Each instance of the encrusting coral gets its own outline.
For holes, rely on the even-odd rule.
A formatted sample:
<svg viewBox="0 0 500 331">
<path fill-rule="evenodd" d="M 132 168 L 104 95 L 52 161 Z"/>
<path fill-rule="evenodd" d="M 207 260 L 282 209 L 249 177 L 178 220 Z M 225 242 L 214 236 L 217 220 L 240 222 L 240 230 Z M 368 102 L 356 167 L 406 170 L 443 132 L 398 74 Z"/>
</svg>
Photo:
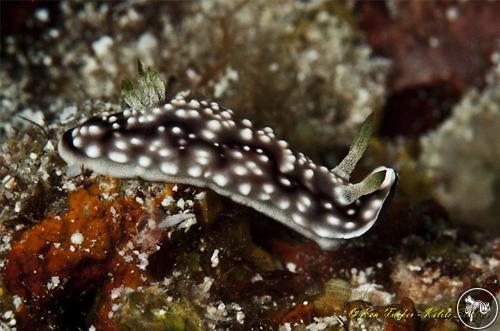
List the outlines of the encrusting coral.
<svg viewBox="0 0 500 331">
<path fill-rule="evenodd" d="M 421 163 L 433 178 L 435 182 L 434 192 L 439 200 L 451 213 L 455 219 L 466 223 L 491 229 L 500 232 L 500 224 L 497 219 L 500 212 L 500 150 L 497 145 L 500 140 L 500 64 L 500 53 L 496 53 L 497 63 L 487 77 L 488 84 L 483 91 L 472 90 L 465 94 L 460 102 L 453 110 L 452 116 L 448 119 L 437 129 L 421 139 L 422 148 Z"/>
</svg>

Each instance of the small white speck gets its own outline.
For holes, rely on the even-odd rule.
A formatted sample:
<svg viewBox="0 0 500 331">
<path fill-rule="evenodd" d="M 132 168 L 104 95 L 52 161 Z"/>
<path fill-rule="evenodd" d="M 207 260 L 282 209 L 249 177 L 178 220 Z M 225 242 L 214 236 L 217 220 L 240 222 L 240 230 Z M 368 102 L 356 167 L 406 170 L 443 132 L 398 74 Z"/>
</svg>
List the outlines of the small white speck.
<svg viewBox="0 0 500 331">
<path fill-rule="evenodd" d="M 79 137 L 77 137 L 73 139 L 73 145 L 78 148 L 81 148 L 83 145 L 82 139 Z"/>
<path fill-rule="evenodd" d="M 194 100 L 194 99 L 190 101 L 188 105 L 190 105 L 188 106 L 194 108 L 198 108 L 200 107 L 200 103 L 196 100 Z"/>
<path fill-rule="evenodd" d="M 131 125 L 136 123 L 137 121 L 135 117 L 129 117 L 127 120 L 127 124 Z"/>
<path fill-rule="evenodd" d="M 375 209 L 370 208 L 370 209 L 365 210 L 362 214 L 362 217 L 367 220 L 373 218 L 375 214 Z"/>
<path fill-rule="evenodd" d="M 268 194 L 264 193 L 260 193 L 259 195 L 259 199 L 265 201 L 272 199 L 270 198 L 272 197 Z"/>
<path fill-rule="evenodd" d="M 308 196 L 304 195 L 303 194 L 300 198 L 301 201 L 305 206 L 310 207 L 312 205 L 312 201 L 311 200 Z"/>
<path fill-rule="evenodd" d="M 13 297 L 13 303 L 16 310 L 17 311 L 18 311 L 21 304 L 22 304 L 22 300 L 19 296 L 15 295 Z"/>
<path fill-rule="evenodd" d="M 219 249 L 215 249 L 211 257 L 211 265 L 213 268 L 217 267 L 219 263 L 219 259 L 218 255 L 219 253 Z"/>
<path fill-rule="evenodd" d="M 83 235 L 79 232 L 77 231 L 73 233 L 70 238 L 71 243 L 75 245 L 81 245 L 83 243 L 84 239 Z"/>
<path fill-rule="evenodd" d="M 269 143 L 271 142 L 271 138 L 269 136 L 265 135 L 261 135 L 260 138 L 260 140 L 264 143 Z"/>
<path fill-rule="evenodd" d="M 47 289 L 51 290 L 59 286 L 60 284 L 60 280 L 59 276 L 52 276 L 50 280 L 47 284 Z"/>
<path fill-rule="evenodd" d="M 246 175 L 248 172 L 247 168 L 241 165 L 235 165 L 233 169 L 234 173 L 240 176 Z"/>
<path fill-rule="evenodd" d="M 328 215 L 327 217 L 327 221 L 330 225 L 337 226 L 341 224 L 340 219 L 332 215 Z"/>
<path fill-rule="evenodd" d="M 88 157 L 92 158 L 96 158 L 100 156 L 101 155 L 101 151 L 99 147 L 96 145 L 90 145 L 86 147 L 85 152 Z"/>
<path fill-rule="evenodd" d="M 159 126 L 158 129 L 159 132 L 164 132 L 165 131 L 165 127 L 163 126 Z"/>
<path fill-rule="evenodd" d="M 208 130 L 202 130 L 201 135 L 202 133 L 202 135 L 205 139 L 210 140 L 214 138 L 215 138 L 215 134 L 212 131 Z"/>
<path fill-rule="evenodd" d="M 126 150 L 128 146 L 127 147 L 127 143 L 122 140 L 118 140 L 115 142 L 115 146 L 119 149 L 122 150 Z"/>
<path fill-rule="evenodd" d="M 48 9 L 45 8 L 41 8 L 35 11 L 35 17 L 40 21 L 45 23 L 46 22 L 49 20 L 49 13 Z"/>
<path fill-rule="evenodd" d="M 217 111 L 221 110 L 220 109 L 219 105 L 215 102 L 211 102 L 211 104 L 210 104 L 213 110 Z"/>
<path fill-rule="evenodd" d="M 207 123 L 207 127 L 211 130 L 216 131 L 220 129 L 221 128 L 221 124 L 220 121 L 216 120 L 209 120 Z"/>
<path fill-rule="evenodd" d="M 244 195 L 248 195 L 251 191 L 252 187 L 251 184 L 247 183 L 243 183 L 238 186 L 238 188 L 239 192 Z"/>
<path fill-rule="evenodd" d="M 108 55 L 110 50 L 113 45 L 113 39 L 109 36 L 105 36 L 107 35 L 101 37 L 97 40 L 92 43 L 92 47 L 97 56 L 97 57 L 102 58 Z"/>
<path fill-rule="evenodd" d="M 183 131 L 178 127 L 173 127 L 171 130 L 172 133 L 175 134 L 179 134 Z"/>
<path fill-rule="evenodd" d="M 219 114 L 225 119 L 231 119 L 231 114 L 227 111 L 223 111 Z"/>
<path fill-rule="evenodd" d="M 11 319 L 14 315 L 12 311 L 10 310 L 9 310 L 5 312 L 4 311 L 3 318 L 7 320 Z"/>
<path fill-rule="evenodd" d="M 314 175 L 314 171 L 311 169 L 306 169 L 304 172 L 304 177 L 307 179 L 312 179 Z"/>
<path fill-rule="evenodd" d="M 458 18 L 459 12 L 457 8 L 455 7 L 449 7 L 446 11 L 446 16 L 449 21 L 454 21 Z"/>
<path fill-rule="evenodd" d="M 251 140 L 253 136 L 253 133 L 251 129 L 247 128 L 243 129 L 240 132 L 241 137 L 246 140 Z"/>
<path fill-rule="evenodd" d="M 186 118 L 187 114 L 187 111 L 184 109 L 177 109 L 175 112 L 176 116 L 182 118 Z"/>
<path fill-rule="evenodd" d="M 130 142 L 135 145 L 139 145 L 142 144 L 142 140 L 138 138 L 135 137 L 131 139 Z"/>
<path fill-rule="evenodd" d="M 80 129 L 80 134 L 84 136 L 86 136 L 88 133 L 88 127 L 86 126 L 82 126 Z"/>
<path fill-rule="evenodd" d="M 188 116 L 192 118 L 195 118 L 200 117 L 200 113 L 196 110 L 192 109 L 188 111 Z"/>
<path fill-rule="evenodd" d="M 237 159 L 241 159 L 243 158 L 243 154 L 240 151 L 236 150 L 234 151 L 232 151 L 232 156 Z"/>
<path fill-rule="evenodd" d="M 280 166 L 280 170 L 282 173 L 286 173 L 294 170 L 295 167 L 294 167 L 293 163 L 287 162 L 286 162 Z"/>
<path fill-rule="evenodd" d="M 227 177 L 221 174 L 216 174 L 213 178 L 214 183 L 221 187 L 224 187 L 228 182 Z"/>
<path fill-rule="evenodd" d="M 297 271 L 297 265 L 295 263 L 289 262 L 285 264 L 287 265 L 286 266 L 287 270 L 293 273 L 296 273 Z"/>
<path fill-rule="evenodd" d="M 439 47 L 440 46 L 440 42 L 439 38 L 438 38 L 434 36 L 433 36 L 429 39 L 429 43 L 430 47 L 435 48 Z"/>
<path fill-rule="evenodd" d="M 159 151 L 159 155 L 163 157 L 166 157 L 170 155 L 172 153 L 166 148 L 161 149 Z"/>
<path fill-rule="evenodd" d="M 287 142 L 283 140 L 279 140 L 278 142 L 279 146 L 283 148 L 284 149 L 288 148 L 288 144 Z"/>
<path fill-rule="evenodd" d="M 187 173 L 192 177 L 199 177 L 202 173 L 202 168 L 199 166 L 196 165 L 194 166 L 189 167 Z"/>
<path fill-rule="evenodd" d="M 240 311 L 239 310 L 236 314 L 236 318 L 237 320 L 240 324 L 244 324 L 245 315 L 246 314 Z"/>
<path fill-rule="evenodd" d="M 260 160 L 265 163 L 267 163 L 269 161 L 269 157 L 265 155 L 259 155 L 259 160 Z"/>
<path fill-rule="evenodd" d="M 280 200 L 279 199 L 278 206 L 279 208 L 285 210 L 289 208 L 290 206 L 290 201 L 284 198 Z"/>
<path fill-rule="evenodd" d="M 164 207 L 167 207 L 171 205 L 173 203 L 174 199 L 173 200 L 172 196 L 167 196 L 161 201 L 161 205 Z"/>
<path fill-rule="evenodd" d="M 370 204 L 371 208 L 375 209 L 375 210 L 379 209 L 382 205 L 383 204 L 383 200 L 379 199 L 377 199 L 373 200 Z"/>
<path fill-rule="evenodd" d="M 100 133 L 101 132 L 100 128 L 96 125 L 90 125 L 88 131 L 90 135 L 96 135 Z"/>
<path fill-rule="evenodd" d="M 144 167 L 148 167 L 150 166 L 152 162 L 151 158 L 150 158 L 146 156 L 141 156 L 138 158 L 138 162 L 140 166 Z"/>
<path fill-rule="evenodd" d="M 263 184 L 262 188 L 266 193 L 270 194 L 274 192 L 274 186 L 272 184 L 266 183 L 267 184 Z"/>
<path fill-rule="evenodd" d="M 356 227 L 356 223 L 352 222 L 346 222 L 344 225 L 344 226 L 347 230 L 351 230 L 355 228 Z"/>
<path fill-rule="evenodd" d="M 291 186 L 291 181 L 288 179 L 284 177 L 282 177 L 279 179 L 281 184 L 285 186 Z"/>
<path fill-rule="evenodd" d="M 109 159 L 115 162 L 120 163 L 126 163 L 128 160 L 128 158 L 124 153 L 112 151 L 108 153 L 108 155 Z"/>
<path fill-rule="evenodd" d="M 161 171 L 165 173 L 170 175 L 174 175 L 176 174 L 178 170 L 178 166 L 174 163 L 170 162 L 163 162 L 160 167 Z"/>
<path fill-rule="evenodd" d="M 248 127 L 252 127 L 252 123 L 251 121 L 247 119 L 243 119 L 241 122 L 244 126 Z"/>
<path fill-rule="evenodd" d="M 296 223 L 303 226 L 306 226 L 305 222 L 304 217 L 299 214 L 295 213 L 293 214 L 292 215 L 292 220 Z"/>
</svg>

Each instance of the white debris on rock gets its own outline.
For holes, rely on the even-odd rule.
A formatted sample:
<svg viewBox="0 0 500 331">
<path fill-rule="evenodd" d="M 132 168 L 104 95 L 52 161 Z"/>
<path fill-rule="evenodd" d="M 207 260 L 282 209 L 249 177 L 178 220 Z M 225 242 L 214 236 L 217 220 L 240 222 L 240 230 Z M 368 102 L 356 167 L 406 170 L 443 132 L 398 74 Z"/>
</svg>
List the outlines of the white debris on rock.
<svg viewBox="0 0 500 331">
<path fill-rule="evenodd" d="M 75 245 L 81 245 L 83 243 L 84 239 L 83 235 L 78 231 L 77 231 L 73 233 L 70 238 L 71 243 Z"/>
<path fill-rule="evenodd" d="M 287 270 L 293 273 L 296 273 L 297 271 L 297 265 L 295 263 L 289 262 L 285 265 L 287 269 Z"/>
<path fill-rule="evenodd" d="M 211 257 L 211 266 L 214 268 L 218 266 L 219 262 L 219 249 L 215 249 Z"/>
<path fill-rule="evenodd" d="M 279 331 L 292 331 L 291 324 L 289 323 L 285 323 L 279 327 Z"/>
<path fill-rule="evenodd" d="M 195 214 L 189 213 L 184 214 L 180 213 L 182 214 L 177 214 L 168 216 L 162 221 L 158 224 L 158 228 L 163 229 L 173 227 L 187 221 L 192 224 L 192 219 L 194 219 L 195 224 L 196 222 L 196 218 Z M 184 229 L 186 229 L 186 226 L 184 226 Z"/>
<path fill-rule="evenodd" d="M 394 302 L 395 295 L 385 291 L 383 291 L 383 287 L 381 285 L 372 283 L 362 284 L 357 287 L 353 288 L 351 294 L 350 301 L 361 300 L 368 302 L 374 305 L 381 306 L 385 306 L 390 304 Z"/>
<path fill-rule="evenodd" d="M 60 284 L 60 280 L 59 276 L 52 276 L 50 280 L 47 284 L 46 286 L 48 290 L 51 290 L 59 286 Z"/>
<path fill-rule="evenodd" d="M 161 204 L 163 207 L 167 207 L 171 205 L 174 201 L 173 197 L 169 195 L 170 196 L 166 196 L 161 202 Z"/>
<path fill-rule="evenodd" d="M 329 327 L 334 326 L 339 324 L 339 322 L 336 316 L 328 316 L 326 317 L 314 317 L 314 322 L 306 326 L 306 330 L 311 331 L 321 331 L 326 329 Z"/>
</svg>

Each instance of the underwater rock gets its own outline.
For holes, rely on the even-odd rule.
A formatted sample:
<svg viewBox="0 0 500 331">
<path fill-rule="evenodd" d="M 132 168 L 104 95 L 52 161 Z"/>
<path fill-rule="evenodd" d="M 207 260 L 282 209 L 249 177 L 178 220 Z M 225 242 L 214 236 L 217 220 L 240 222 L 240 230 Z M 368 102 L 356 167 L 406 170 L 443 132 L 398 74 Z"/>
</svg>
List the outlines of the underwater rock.
<svg viewBox="0 0 500 331">
<path fill-rule="evenodd" d="M 153 285 L 145 288 L 129 289 L 124 292 L 114 305 L 115 317 L 120 330 L 141 330 L 162 331 L 166 330 L 173 331 L 201 331 L 205 330 L 201 318 L 191 303 L 185 299 L 174 299 L 165 294 L 161 287 Z"/>
<path fill-rule="evenodd" d="M 156 68 L 171 82 L 170 96 L 187 88 L 195 92 L 195 97 L 210 96 L 230 108 L 239 110 L 243 116 L 254 119 L 258 126 L 270 125 L 298 148 L 317 154 L 312 156 L 319 159 L 323 154 L 319 150 L 333 151 L 347 147 L 364 118 L 381 107 L 385 94 L 385 84 L 390 62 L 374 55 L 352 23 L 352 14 L 344 6 L 325 1 L 307 3 L 282 1 L 270 2 L 261 0 L 237 3 L 225 0 L 197 2 L 161 2 L 149 7 L 139 3 L 126 3 L 116 6 L 110 3 L 86 3 L 82 5 L 69 2 L 61 4 L 61 17 L 76 17 L 71 20 L 62 20 L 56 28 L 49 29 L 29 45 L 31 49 L 40 49 L 38 57 L 21 57 L 20 50 L 25 46 L 12 39 L 6 53 L 16 61 L 26 62 L 51 77 L 50 83 L 35 86 L 33 94 L 50 104 L 50 97 L 82 100 L 81 90 L 87 97 L 109 98 L 119 94 L 121 78 L 134 75 L 136 59 Z M 25 65 L 20 68 L 30 76 L 29 66 Z M 57 109 L 50 109 L 49 114 L 57 115 Z M 86 38 L 81 38 L 81 31 L 86 31 Z"/>
<path fill-rule="evenodd" d="M 350 298 L 352 292 L 350 283 L 342 279 L 329 279 L 325 284 L 323 293 L 318 296 L 313 302 L 315 313 L 321 316 L 327 316 L 332 315 L 336 313 L 342 313 L 345 305 Z"/>
</svg>

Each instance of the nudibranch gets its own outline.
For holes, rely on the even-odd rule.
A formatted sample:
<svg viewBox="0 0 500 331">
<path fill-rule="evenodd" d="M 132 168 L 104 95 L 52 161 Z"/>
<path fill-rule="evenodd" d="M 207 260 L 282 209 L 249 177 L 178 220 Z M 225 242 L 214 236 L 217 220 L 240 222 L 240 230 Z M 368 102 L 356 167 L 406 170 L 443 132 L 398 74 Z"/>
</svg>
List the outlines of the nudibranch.
<svg viewBox="0 0 500 331">
<path fill-rule="evenodd" d="M 63 134 L 58 145 L 59 154 L 66 162 L 83 166 L 101 174 L 124 178 L 141 178 L 145 180 L 186 184 L 209 189 L 240 204 L 248 206 L 280 222 L 316 242 L 324 249 L 334 248 L 344 239 L 356 237 L 364 233 L 374 224 L 396 181 L 396 173 L 393 169 L 384 167 L 377 168 L 360 183 L 349 184 L 349 175 L 366 148 L 371 128 L 370 120 L 366 121 L 345 159 L 333 170 L 316 164 L 304 154 L 293 151 L 285 141 L 277 139 L 271 128 L 256 129 L 248 119 L 239 120 L 233 119 L 233 112 L 214 102 L 187 100 L 181 94 L 163 105 L 140 110 L 128 109 L 116 114 L 106 114 L 88 119 Z"/>
</svg>

